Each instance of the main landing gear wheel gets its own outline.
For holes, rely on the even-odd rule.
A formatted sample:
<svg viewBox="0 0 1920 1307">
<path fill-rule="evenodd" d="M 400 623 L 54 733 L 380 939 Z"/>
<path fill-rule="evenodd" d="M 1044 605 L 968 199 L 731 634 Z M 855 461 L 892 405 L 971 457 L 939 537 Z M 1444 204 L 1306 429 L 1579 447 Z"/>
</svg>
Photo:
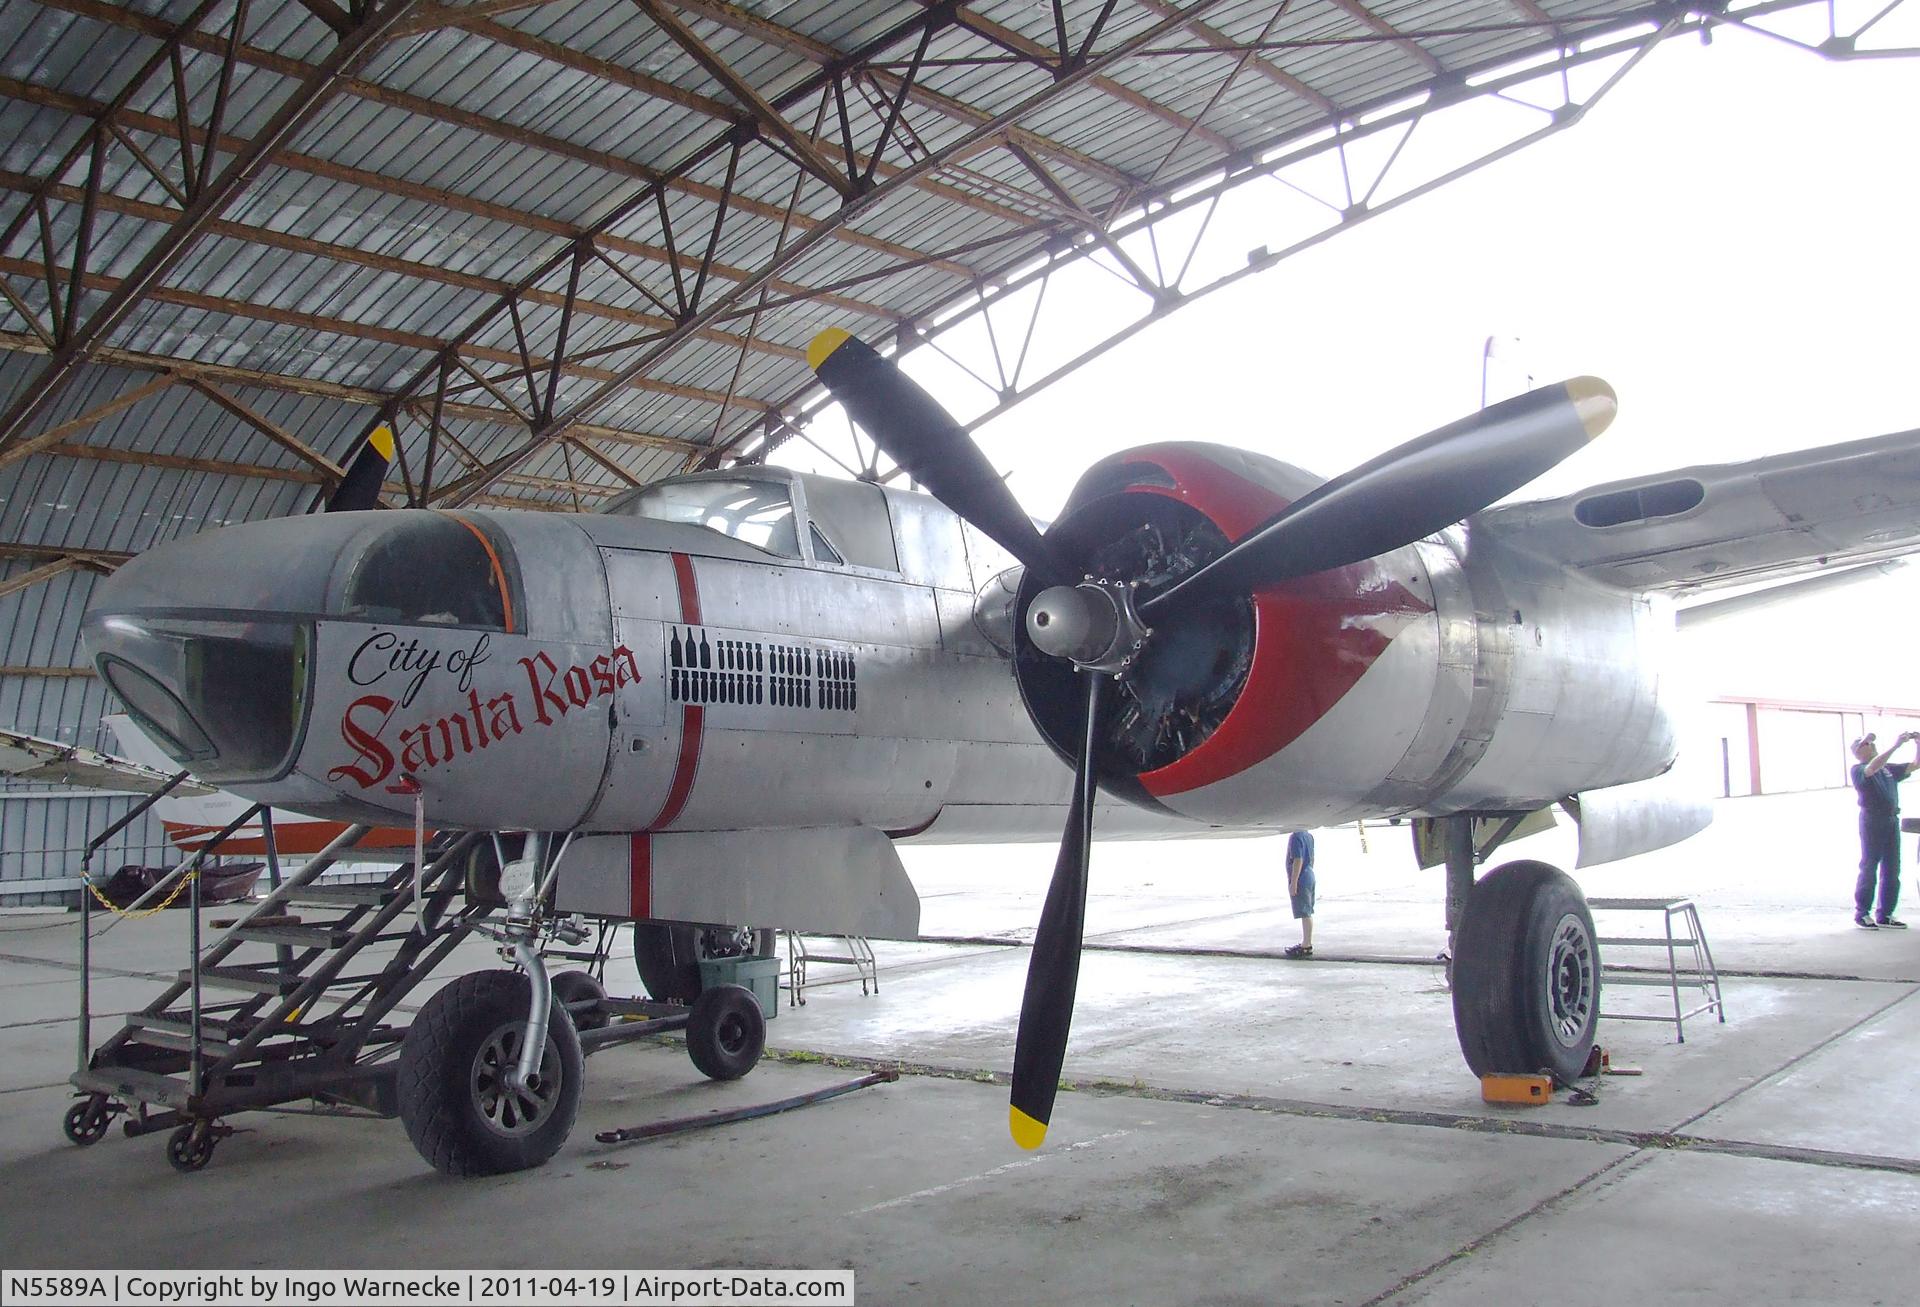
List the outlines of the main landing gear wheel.
<svg viewBox="0 0 1920 1307">
<path fill-rule="evenodd" d="M 755 1067 L 764 1049 L 766 1027 L 764 1015 L 752 991 L 740 985 L 721 985 L 702 992 L 693 1003 L 686 1032 L 688 1054 L 699 1072 L 714 1080 L 740 1079 Z"/>
<path fill-rule="evenodd" d="M 1581 1075 L 1590 1056 L 1600 1011 L 1600 959 L 1591 915 L 1576 882 L 1556 868 L 1536 861 L 1517 861 L 1498 868 L 1477 883 L 1468 897 L 1453 963 L 1453 1002 L 1458 1038 L 1468 1066 L 1476 1074 L 1549 1072 L 1563 1084 Z"/>
<path fill-rule="evenodd" d="M 455 1176 L 498 1174 L 541 1166 L 561 1147 L 574 1125 L 583 1076 L 583 1061 L 578 1035 L 563 1006 L 554 1003 L 538 1073 L 531 1087 L 523 1088 L 514 1082 L 531 1001 L 531 986 L 525 974 L 487 970 L 460 977 L 432 996 L 410 1028 L 402 1046 L 398 1070 L 399 1114 L 416 1149 L 437 1170 Z"/>
<path fill-rule="evenodd" d="M 692 1004 L 701 992 L 700 961 L 744 957 L 763 958 L 773 956 L 774 930 L 766 928 L 759 929 L 636 921 L 633 927 L 635 966 L 644 987 L 655 1001 Z"/>
<path fill-rule="evenodd" d="M 571 970 L 553 976 L 551 982 L 554 1005 L 565 1006 L 577 1032 L 602 1029 L 610 1023 L 611 1017 L 603 1006 L 608 994 L 604 987 L 589 971 Z"/>
<path fill-rule="evenodd" d="M 108 1128 L 111 1114 L 104 1095 L 94 1094 L 73 1104 L 64 1115 L 62 1124 L 64 1133 L 71 1143 L 82 1146 L 89 1146 L 103 1138 Z"/>
</svg>

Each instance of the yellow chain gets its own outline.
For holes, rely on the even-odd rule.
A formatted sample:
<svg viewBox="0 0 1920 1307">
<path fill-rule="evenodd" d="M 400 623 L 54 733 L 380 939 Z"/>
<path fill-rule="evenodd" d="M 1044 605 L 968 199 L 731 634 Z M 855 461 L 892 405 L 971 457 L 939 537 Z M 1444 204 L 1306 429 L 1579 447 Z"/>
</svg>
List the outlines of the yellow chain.
<svg viewBox="0 0 1920 1307">
<path fill-rule="evenodd" d="M 185 875 L 165 899 L 156 906 L 138 911 L 122 909 L 110 900 L 88 879 L 85 883 L 88 890 L 100 904 L 116 916 L 125 919 L 143 919 L 170 908 L 181 894 L 200 874 L 197 868 Z"/>
</svg>

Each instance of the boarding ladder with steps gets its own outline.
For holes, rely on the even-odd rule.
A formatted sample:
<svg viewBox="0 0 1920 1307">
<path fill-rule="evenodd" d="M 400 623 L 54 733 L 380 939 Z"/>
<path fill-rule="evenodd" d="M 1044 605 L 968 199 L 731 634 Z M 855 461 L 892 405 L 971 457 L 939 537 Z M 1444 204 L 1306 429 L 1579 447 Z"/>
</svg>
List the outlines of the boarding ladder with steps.
<svg viewBox="0 0 1920 1307">
<path fill-rule="evenodd" d="M 80 1067 L 70 1080 L 84 1096 L 67 1115 L 67 1134 L 78 1143 L 101 1138 L 112 1116 L 123 1114 L 129 1136 L 171 1129 L 168 1157 L 182 1171 L 204 1167 L 218 1138 L 231 1131 L 217 1122 L 223 1115 L 303 1100 L 390 1116 L 396 1112 L 397 1052 L 406 1029 L 388 1024 L 387 1017 L 492 908 L 465 898 L 465 856 L 477 836 L 460 836 L 427 844 L 427 865 L 403 864 L 377 883 L 315 884 L 370 828 L 351 826 L 202 949 L 195 880 L 190 965 L 96 1050 L 88 1051 L 88 1018 L 83 988 Z M 256 807 L 236 820 L 176 873 L 191 876 L 226 836 L 262 811 Z M 213 1002 L 207 990 L 235 996 Z"/>
</svg>

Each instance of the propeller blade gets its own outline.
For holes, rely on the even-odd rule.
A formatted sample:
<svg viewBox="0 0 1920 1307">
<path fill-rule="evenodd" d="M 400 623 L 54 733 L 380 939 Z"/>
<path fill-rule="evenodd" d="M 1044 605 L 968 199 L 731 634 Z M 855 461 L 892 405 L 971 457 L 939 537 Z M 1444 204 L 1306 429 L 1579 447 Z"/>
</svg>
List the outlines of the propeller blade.
<svg viewBox="0 0 1920 1307">
<path fill-rule="evenodd" d="M 1001 545 L 1028 567 L 1040 569 L 1048 579 L 1063 579 L 1069 572 L 1039 533 L 968 433 L 921 387 L 861 340 L 837 328 L 820 332 L 808 346 L 808 362 L 828 390 L 886 454 L 946 506 Z"/>
<path fill-rule="evenodd" d="M 1087 672 L 1086 726 L 1076 769 L 1075 786 L 1056 866 L 1034 939 L 1018 1029 L 1011 1084 L 1010 1129 L 1016 1144 L 1027 1150 L 1038 1148 L 1046 1136 L 1069 1033 L 1082 948 L 1094 795 L 1097 791 L 1094 754 L 1110 676 Z"/>
<path fill-rule="evenodd" d="M 391 427 L 382 422 L 369 433 L 331 496 L 327 500 L 324 512 L 355 511 L 377 508 L 387 472 L 395 457 L 395 438 Z"/>
<path fill-rule="evenodd" d="M 1616 395 L 1603 380 L 1584 376 L 1509 399 L 1409 442 L 1313 490 L 1253 530 L 1219 557 L 1140 605 L 1143 621 L 1165 620 L 1190 604 L 1353 563 L 1418 541 L 1470 516 L 1541 475 L 1604 431 L 1616 414 Z"/>
</svg>

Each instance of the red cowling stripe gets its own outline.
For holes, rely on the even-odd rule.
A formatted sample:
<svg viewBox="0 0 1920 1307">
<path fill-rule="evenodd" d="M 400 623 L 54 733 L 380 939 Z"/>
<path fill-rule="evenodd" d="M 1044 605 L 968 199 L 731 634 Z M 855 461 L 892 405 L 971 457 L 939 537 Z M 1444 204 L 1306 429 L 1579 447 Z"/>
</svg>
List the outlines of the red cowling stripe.
<svg viewBox="0 0 1920 1307">
<path fill-rule="evenodd" d="M 1212 735 L 1178 761 L 1139 776 L 1148 793 L 1162 799 L 1199 789 L 1251 768 L 1293 742 L 1341 700 L 1390 643 L 1398 625 L 1382 618 L 1425 615 L 1433 610 L 1376 559 L 1254 590 L 1255 652 L 1240 698 Z M 1142 447 L 1117 457 L 1116 461 L 1149 463 L 1169 474 L 1174 486 L 1139 484 L 1132 490 L 1174 498 L 1202 512 L 1232 540 L 1238 540 L 1291 502 L 1276 491 L 1221 460 L 1232 452 L 1173 444 Z"/>
</svg>

